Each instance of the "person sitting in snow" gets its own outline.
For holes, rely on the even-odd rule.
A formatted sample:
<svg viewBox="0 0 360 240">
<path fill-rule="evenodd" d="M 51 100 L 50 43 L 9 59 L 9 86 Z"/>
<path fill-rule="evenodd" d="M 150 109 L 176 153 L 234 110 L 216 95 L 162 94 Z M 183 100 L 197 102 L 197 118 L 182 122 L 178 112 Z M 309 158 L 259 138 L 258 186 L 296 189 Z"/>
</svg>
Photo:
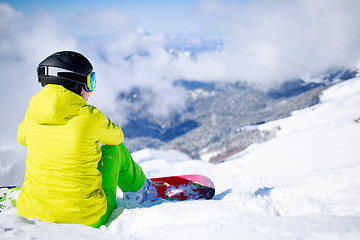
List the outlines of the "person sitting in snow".
<svg viewBox="0 0 360 240">
<path fill-rule="evenodd" d="M 124 136 L 122 130 L 95 107 L 87 104 L 88 99 L 96 85 L 95 73 L 91 64 L 87 58 L 76 52 L 65 51 L 52 54 L 40 63 L 38 67 L 38 80 L 44 88 L 31 99 L 24 119 L 18 128 L 17 141 L 21 144 L 27 146 L 26 170 L 24 182 L 17 203 L 17 208 L 19 215 L 30 218 L 57 223 L 81 224 L 98 227 L 105 223 L 116 206 L 116 195 L 117 185 L 124 193 L 124 198 L 140 203 L 146 200 L 147 192 L 150 182 L 139 165 L 132 158 L 128 150 L 122 143 Z"/>
</svg>

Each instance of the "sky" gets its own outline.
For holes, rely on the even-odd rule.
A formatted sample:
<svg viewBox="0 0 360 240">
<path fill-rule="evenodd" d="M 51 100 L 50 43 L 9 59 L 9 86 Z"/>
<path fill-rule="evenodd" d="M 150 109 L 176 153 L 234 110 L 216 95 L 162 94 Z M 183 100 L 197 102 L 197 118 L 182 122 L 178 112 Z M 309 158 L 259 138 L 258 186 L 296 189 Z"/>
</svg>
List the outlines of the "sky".
<svg viewBox="0 0 360 240">
<path fill-rule="evenodd" d="M 128 92 L 135 87 L 145 88 L 149 90 L 142 100 L 148 106 L 147 111 L 158 117 L 166 117 L 170 113 L 185 109 L 185 92 L 181 87 L 174 85 L 174 81 L 181 79 L 204 81 L 230 82 L 243 81 L 265 89 L 271 88 L 285 81 L 301 77 L 305 79 L 316 80 L 316 76 L 335 67 L 352 67 L 360 64 L 360 0 L 273 0 L 236 0 L 132 1 L 21 1 L 17 0 L 9 1 L 0 0 L 0 67 L 2 87 L 0 91 L 0 108 L 3 112 L 0 121 L 0 143 L 15 141 L 17 127 L 23 118 L 30 98 L 42 89 L 37 81 L 36 68 L 43 59 L 55 52 L 65 50 L 78 51 L 87 57 L 94 67 L 97 77 L 97 87 L 90 97 L 89 104 L 95 105 L 114 121 L 121 125 L 125 123 L 130 109 L 127 102 L 123 102 L 118 99 L 120 91 Z M 194 54 L 180 54 L 176 57 L 168 49 L 175 44 L 181 52 L 187 49 L 207 49 Z"/>
<path fill-rule="evenodd" d="M 58 1 L 36 0 L 26 1 L 28 0 L 10 0 L 4 1 L 10 4 L 19 11 L 30 13 L 39 9 L 43 9 L 65 21 L 70 20 L 79 13 L 85 12 L 91 16 L 94 11 L 105 9 L 117 9 L 130 18 L 136 25 L 141 27 L 152 33 L 198 33 L 201 23 L 200 19 L 197 18 L 195 14 L 192 14 L 190 9 L 193 8 L 198 1 L 196 0 L 180 0 L 175 1 L 159 0 L 139 0 L 135 1 L 127 0 L 107 0 L 103 1 L 87 0 L 82 0 L 74 1 L 70 0 Z"/>
</svg>

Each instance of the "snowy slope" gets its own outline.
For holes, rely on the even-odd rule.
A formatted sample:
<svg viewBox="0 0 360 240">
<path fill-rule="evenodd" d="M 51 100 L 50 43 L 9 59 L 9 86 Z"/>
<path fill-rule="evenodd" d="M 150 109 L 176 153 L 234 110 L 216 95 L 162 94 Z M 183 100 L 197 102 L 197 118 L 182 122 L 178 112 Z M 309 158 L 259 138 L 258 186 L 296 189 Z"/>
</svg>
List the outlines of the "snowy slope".
<svg viewBox="0 0 360 240">
<path fill-rule="evenodd" d="M 207 175 L 214 181 L 217 191 L 214 200 L 208 200 L 177 202 L 168 202 L 152 205 L 132 206 L 118 199 L 118 207 L 112 216 L 112 221 L 106 226 L 102 226 L 101 230 L 79 225 L 64 225 L 42 222 L 34 219 L 28 220 L 18 216 L 14 208 L 0 214 L 0 239 L 211 239 L 327 239 L 360 239 L 360 150 L 359 146 L 360 124 L 353 120 L 360 118 L 360 78 L 356 78 L 331 87 L 323 93 L 320 104 L 294 113 L 291 117 L 264 124 L 261 129 L 282 128 L 274 139 L 262 144 L 253 145 L 228 161 L 215 165 L 202 161 L 191 160 L 185 155 L 175 151 L 143 150 L 133 154 L 134 158 L 143 168 L 149 177 L 179 174 L 196 173 Z"/>
</svg>

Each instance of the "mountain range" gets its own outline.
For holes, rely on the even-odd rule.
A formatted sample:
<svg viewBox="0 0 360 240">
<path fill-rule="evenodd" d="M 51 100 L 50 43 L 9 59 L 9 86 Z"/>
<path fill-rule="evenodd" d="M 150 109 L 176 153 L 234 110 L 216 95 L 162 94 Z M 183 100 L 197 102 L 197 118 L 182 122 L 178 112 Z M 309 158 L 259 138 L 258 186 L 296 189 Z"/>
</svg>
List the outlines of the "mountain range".
<svg viewBox="0 0 360 240">
<path fill-rule="evenodd" d="M 166 117 L 157 117 L 146 111 L 139 111 L 139 109 L 148 107 L 140 100 L 142 95 L 148 94 L 151 89 L 135 88 L 128 92 L 121 92 L 118 97 L 131 103 L 129 114 L 127 124 L 121 127 L 126 135 L 124 142 L 131 151 L 135 151 L 145 148 L 168 149 L 176 149 L 188 154 L 192 159 L 201 159 L 215 163 L 223 160 L 245 149 L 252 144 L 266 141 L 274 137 L 279 128 L 275 128 L 269 131 L 261 131 L 256 127 L 266 122 L 286 117 L 294 111 L 315 105 L 319 102 L 319 96 L 325 88 L 338 82 L 355 77 L 358 73 L 357 69 L 337 69 L 330 70 L 319 77 L 316 82 L 309 82 L 302 79 L 296 79 L 284 82 L 278 86 L 267 90 L 261 90 L 244 82 L 229 83 L 192 81 L 188 80 L 178 80 L 174 84 L 186 90 L 186 110 L 173 113 Z"/>
</svg>

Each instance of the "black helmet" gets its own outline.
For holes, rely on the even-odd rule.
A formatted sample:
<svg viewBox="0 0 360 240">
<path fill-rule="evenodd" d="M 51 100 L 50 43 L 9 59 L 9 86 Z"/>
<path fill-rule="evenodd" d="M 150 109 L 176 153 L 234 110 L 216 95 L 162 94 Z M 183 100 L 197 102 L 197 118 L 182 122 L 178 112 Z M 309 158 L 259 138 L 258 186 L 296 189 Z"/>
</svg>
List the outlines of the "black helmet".
<svg viewBox="0 0 360 240">
<path fill-rule="evenodd" d="M 49 84 L 55 84 L 64 86 L 65 88 L 78 94 L 80 94 L 82 87 L 87 84 L 87 75 L 92 72 L 93 68 L 91 64 L 87 58 L 80 54 L 76 52 L 70 51 L 63 51 L 52 54 L 40 63 L 37 70 L 38 76 L 38 80 L 42 86 Z"/>
</svg>

